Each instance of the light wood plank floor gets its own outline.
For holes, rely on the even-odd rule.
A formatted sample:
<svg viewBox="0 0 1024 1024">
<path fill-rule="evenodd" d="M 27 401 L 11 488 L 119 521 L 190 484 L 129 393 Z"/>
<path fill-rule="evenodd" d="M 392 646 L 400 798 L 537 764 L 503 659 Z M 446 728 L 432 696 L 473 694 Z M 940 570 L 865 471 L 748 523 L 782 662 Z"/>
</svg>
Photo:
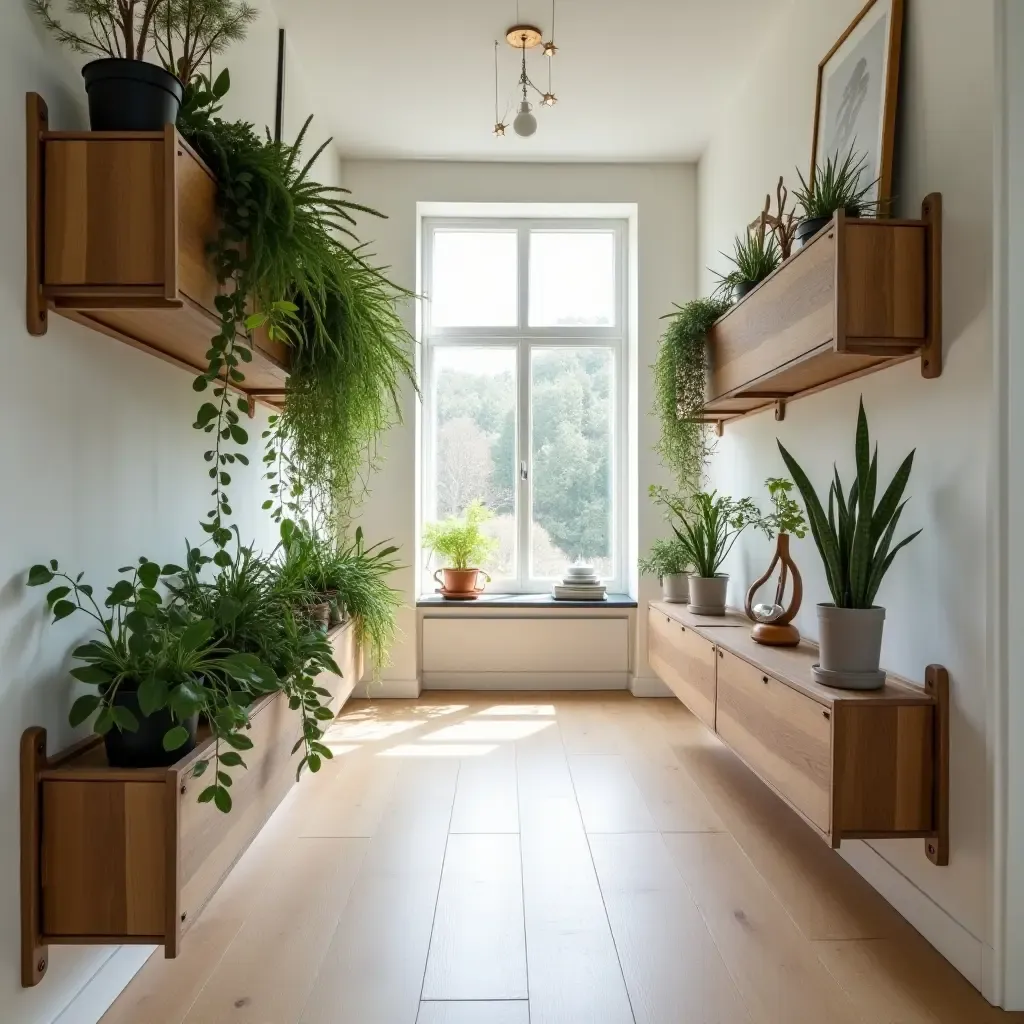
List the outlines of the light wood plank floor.
<svg viewBox="0 0 1024 1024">
<path fill-rule="evenodd" d="M 444 692 L 409 701 L 351 701 L 328 731 L 336 759 L 295 787 L 185 938 L 180 958 L 168 962 L 158 950 L 106 1014 L 101 1024 L 834 1024 L 987 1024 L 1024 1018 L 994 1010 L 838 856 L 827 848 L 675 700 L 638 700 L 621 693 L 493 694 Z"/>
</svg>

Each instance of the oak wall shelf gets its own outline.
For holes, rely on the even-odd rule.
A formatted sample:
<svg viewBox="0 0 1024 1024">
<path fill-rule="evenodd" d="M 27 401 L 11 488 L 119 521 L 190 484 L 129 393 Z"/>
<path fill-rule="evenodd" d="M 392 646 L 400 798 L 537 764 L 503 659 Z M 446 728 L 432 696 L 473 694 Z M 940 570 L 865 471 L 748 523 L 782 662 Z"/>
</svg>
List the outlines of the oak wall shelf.
<svg viewBox="0 0 1024 1024">
<path fill-rule="evenodd" d="M 252 749 L 245 754 L 247 769 L 234 772 L 233 809 L 226 815 L 196 799 L 206 780 L 192 778 L 196 762 L 209 755 L 212 740 L 207 736 L 194 751 L 166 769 L 117 769 L 107 766 L 102 739 L 95 735 L 53 756 L 46 756 L 46 729 L 29 727 L 21 740 L 21 885 L 22 985 L 38 985 L 47 970 L 49 944 L 163 944 L 166 958 L 178 956 L 179 944 L 222 881 L 294 783 L 299 754 L 290 752 L 301 733 L 300 721 L 281 692 L 260 699 L 250 710 Z M 363 672 L 351 622 L 331 632 L 335 660 L 343 675 L 322 672 L 316 682 L 333 694 L 328 705 L 336 715 Z"/>
<path fill-rule="evenodd" d="M 785 403 L 912 358 L 919 358 L 923 378 L 939 377 L 942 370 L 942 338 L 941 193 L 931 193 L 923 200 L 921 220 L 849 218 L 841 211 L 817 235 L 721 317 L 708 332 L 710 366 L 707 401 L 698 418 L 718 427 L 730 420 L 774 407 L 776 419 L 785 418 Z"/>
<path fill-rule="evenodd" d="M 217 236 L 216 180 L 208 168 L 171 125 L 162 132 L 49 131 L 46 103 L 37 93 L 27 93 L 27 330 L 34 335 L 46 334 L 50 310 L 194 373 L 207 370 L 210 339 L 219 331 L 220 321 L 214 302 L 219 287 L 207 255 L 207 245 Z M 236 390 L 253 399 L 273 404 L 282 401 L 287 379 L 288 351 L 258 332 L 252 336 L 252 361 L 245 366 L 245 380 Z"/>
<path fill-rule="evenodd" d="M 804 641 L 794 648 L 760 646 L 750 638 L 751 621 L 734 612 L 710 625 L 708 617 L 692 616 L 685 606 L 652 601 L 648 613 L 648 657 L 653 670 L 676 696 L 834 849 L 845 838 L 924 838 L 926 856 L 937 865 L 949 864 L 949 711 L 948 674 L 941 665 L 928 665 L 924 688 L 890 673 L 882 690 L 858 692 L 833 689 L 814 682 L 810 667 L 818 660 L 817 647 Z"/>
</svg>

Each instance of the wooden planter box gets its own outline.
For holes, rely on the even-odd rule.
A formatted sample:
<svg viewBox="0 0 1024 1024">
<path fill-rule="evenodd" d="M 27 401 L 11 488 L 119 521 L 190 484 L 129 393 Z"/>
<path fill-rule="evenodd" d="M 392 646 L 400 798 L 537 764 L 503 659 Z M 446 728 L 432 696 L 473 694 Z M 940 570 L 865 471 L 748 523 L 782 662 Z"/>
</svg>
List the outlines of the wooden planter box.
<svg viewBox="0 0 1024 1024">
<path fill-rule="evenodd" d="M 233 771 L 232 811 L 223 815 L 212 803 L 198 804 L 197 796 L 208 777 L 193 778 L 194 763 L 209 755 L 212 740 L 202 741 L 194 751 L 167 769 L 117 769 L 107 766 L 102 738 L 93 736 L 48 759 L 45 730 L 36 726 L 24 731 L 21 750 L 22 916 L 22 985 L 37 985 L 47 969 L 49 944 L 163 944 L 167 958 L 176 957 L 181 941 L 221 882 L 294 783 L 300 753 L 290 753 L 301 732 L 299 717 L 280 693 L 264 697 L 251 710 L 253 748 L 244 754 L 248 769 Z M 317 682 L 333 694 L 329 707 L 337 714 L 362 673 L 362 657 L 350 623 L 333 631 L 331 638 L 341 676 L 323 672 Z"/>
<path fill-rule="evenodd" d="M 708 396 L 701 418 L 719 423 L 775 405 L 777 418 L 784 416 L 784 402 L 915 357 L 920 357 L 923 377 L 939 377 L 942 366 L 941 317 L 941 196 L 936 193 L 924 199 L 921 220 L 850 219 L 839 210 L 829 225 L 719 319 L 708 334 L 710 365 Z"/>
<path fill-rule="evenodd" d="M 49 310 L 194 372 L 205 371 L 210 340 L 220 329 L 214 301 L 219 289 L 206 249 L 217 233 L 216 181 L 211 172 L 171 125 L 162 132 L 61 132 L 48 130 L 46 106 L 41 97 L 30 92 L 27 98 L 27 329 L 34 335 L 46 334 Z M 245 380 L 237 390 L 255 399 L 281 401 L 287 378 L 288 354 L 286 347 L 257 332 L 252 339 L 253 361 L 243 366 Z"/>
</svg>

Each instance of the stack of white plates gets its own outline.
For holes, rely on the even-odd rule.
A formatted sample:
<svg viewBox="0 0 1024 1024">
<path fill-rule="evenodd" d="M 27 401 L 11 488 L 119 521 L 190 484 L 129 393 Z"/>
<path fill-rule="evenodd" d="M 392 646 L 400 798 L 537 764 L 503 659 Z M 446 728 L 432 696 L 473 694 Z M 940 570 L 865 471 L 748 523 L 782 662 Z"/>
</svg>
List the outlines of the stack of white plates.
<svg viewBox="0 0 1024 1024">
<path fill-rule="evenodd" d="M 553 588 L 553 598 L 563 600 L 604 600 L 606 593 L 606 587 L 600 581 L 592 566 L 578 564 L 570 567 L 561 584 L 555 584 Z"/>
</svg>

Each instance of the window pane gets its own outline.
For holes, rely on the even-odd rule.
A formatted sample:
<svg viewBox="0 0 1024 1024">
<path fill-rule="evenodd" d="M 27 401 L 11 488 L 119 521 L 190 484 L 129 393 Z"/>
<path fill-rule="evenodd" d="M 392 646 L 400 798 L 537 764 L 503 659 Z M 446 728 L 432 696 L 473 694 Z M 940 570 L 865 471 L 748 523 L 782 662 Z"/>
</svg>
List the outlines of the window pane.
<svg viewBox="0 0 1024 1024">
<path fill-rule="evenodd" d="M 530 237 L 529 280 L 529 324 L 534 327 L 555 326 L 615 326 L 615 233 L 610 231 L 531 231 Z"/>
<path fill-rule="evenodd" d="M 518 325 L 518 236 L 515 229 L 486 231 L 436 230 L 433 235 L 432 285 L 430 295 L 430 317 L 433 325 L 445 327 L 514 327 Z"/>
<path fill-rule="evenodd" d="M 531 577 L 560 579 L 575 560 L 591 562 L 604 579 L 613 574 L 613 459 L 614 361 L 611 349 L 595 348 L 533 348 L 531 355 L 531 397 L 532 511 L 530 527 Z"/>
<path fill-rule="evenodd" d="M 440 519 L 461 514 L 472 501 L 480 498 L 495 515 L 484 530 L 499 540 L 498 552 L 483 568 L 496 578 L 515 576 L 516 550 L 515 503 L 516 471 L 516 350 L 510 347 L 439 346 L 433 349 L 433 492 L 436 497 L 436 509 L 427 511 L 428 517 Z M 443 562 L 432 558 L 428 569 L 432 573 Z"/>
</svg>

